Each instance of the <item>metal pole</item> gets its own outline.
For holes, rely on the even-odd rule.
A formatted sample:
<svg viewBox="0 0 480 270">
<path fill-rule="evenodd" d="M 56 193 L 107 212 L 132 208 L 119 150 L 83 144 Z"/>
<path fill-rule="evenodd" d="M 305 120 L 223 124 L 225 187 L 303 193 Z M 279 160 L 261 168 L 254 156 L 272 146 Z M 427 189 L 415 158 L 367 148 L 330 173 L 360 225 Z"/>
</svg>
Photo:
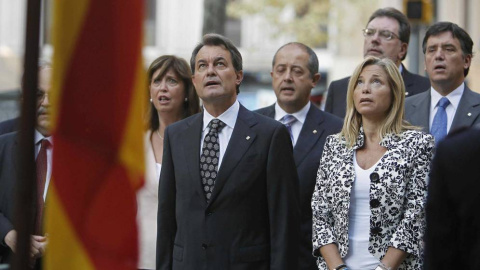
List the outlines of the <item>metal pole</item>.
<svg viewBox="0 0 480 270">
<path fill-rule="evenodd" d="M 34 128 L 36 120 L 36 96 L 38 76 L 39 40 L 39 34 L 41 3 L 41 0 L 27 0 L 26 31 L 24 65 L 23 88 L 23 100 L 21 114 L 21 119 L 19 137 L 19 164 L 21 167 L 16 185 L 16 197 L 14 226 L 17 231 L 17 240 L 16 251 L 13 257 L 12 269 L 19 270 L 30 269 L 30 236 L 33 232 L 34 214 L 34 209 L 36 192 L 34 146 Z"/>
</svg>

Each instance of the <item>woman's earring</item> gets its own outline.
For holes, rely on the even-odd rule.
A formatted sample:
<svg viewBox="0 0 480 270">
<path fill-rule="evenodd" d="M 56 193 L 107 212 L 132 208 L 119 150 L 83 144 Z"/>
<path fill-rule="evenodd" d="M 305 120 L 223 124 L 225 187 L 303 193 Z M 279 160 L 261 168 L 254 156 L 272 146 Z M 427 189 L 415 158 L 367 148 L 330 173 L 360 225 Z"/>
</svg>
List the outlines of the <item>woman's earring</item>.
<svg viewBox="0 0 480 270">
<path fill-rule="evenodd" d="M 187 96 L 184 100 L 186 103 L 188 100 Z"/>
<path fill-rule="evenodd" d="M 151 97 L 150 100 L 151 104 L 153 101 Z"/>
</svg>

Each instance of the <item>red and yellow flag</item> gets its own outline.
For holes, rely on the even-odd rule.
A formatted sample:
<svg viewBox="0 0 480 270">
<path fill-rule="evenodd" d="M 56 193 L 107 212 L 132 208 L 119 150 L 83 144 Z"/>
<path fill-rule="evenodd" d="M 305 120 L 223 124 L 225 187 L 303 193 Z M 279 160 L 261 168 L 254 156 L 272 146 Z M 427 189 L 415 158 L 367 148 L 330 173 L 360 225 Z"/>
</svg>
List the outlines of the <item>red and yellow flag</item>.
<svg viewBox="0 0 480 270">
<path fill-rule="evenodd" d="M 72 1 L 54 0 L 53 50 L 52 102 L 54 147 L 52 181 L 49 187 L 46 209 L 46 231 L 50 235 L 45 262 L 46 269 L 136 269 L 138 257 L 135 192 L 143 183 L 144 164 L 142 119 L 144 102 L 146 96 L 142 54 L 144 1 L 88 0 L 76 0 Z"/>
</svg>

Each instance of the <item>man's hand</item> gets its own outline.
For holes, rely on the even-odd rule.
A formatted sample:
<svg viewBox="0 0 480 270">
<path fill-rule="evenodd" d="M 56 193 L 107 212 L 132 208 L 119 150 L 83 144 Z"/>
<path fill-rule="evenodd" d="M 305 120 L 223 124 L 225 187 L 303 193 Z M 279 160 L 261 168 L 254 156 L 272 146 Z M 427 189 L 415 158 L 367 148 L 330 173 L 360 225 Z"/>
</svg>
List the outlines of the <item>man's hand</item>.
<svg viewBox="0 0 480 270">
<path fill-rule="evenodd" d="M 16 230 L 10 230 L 6 235 L 4 239 L 5 242 L 8 247 L 14 252 L 15 252 L 17 240 L 17 234 Z"/>
<path fill-rule="evenodd" d="M 31 238 L 31 249 L 30 254 L 33 259 L 36 259 L 42 257 L 45 253 L 46 247 L 48 244 L 48 240 L 47 236 L 32 235 Z"/>
</svg>

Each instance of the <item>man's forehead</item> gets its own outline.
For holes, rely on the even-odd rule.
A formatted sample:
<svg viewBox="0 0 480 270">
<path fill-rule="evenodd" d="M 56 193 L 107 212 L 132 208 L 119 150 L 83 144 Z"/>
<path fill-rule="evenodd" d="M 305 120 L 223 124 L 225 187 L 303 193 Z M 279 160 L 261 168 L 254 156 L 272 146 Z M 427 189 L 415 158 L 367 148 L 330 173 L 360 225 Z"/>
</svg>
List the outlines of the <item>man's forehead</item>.
<svg viewBox="0 0 480 270">
<path fill-rule="evenodd" d="M 391 31 L 396 30 L 399 28 L 399 24 L 397 20 L 393 18 L 385 16 L 380 16 L 382 17 L 377 17 L 368 23 L 367 27 L 370 28 L 376 28 L 389 30 Z"/>
<path fill-rule="evenodd" d="M 39 90 L 45 91 L 49 91 L 51 86 L 51 82 L 52 70 L 50 67 L 44 67 L 40 69 L 38 75 L 38 86 Z"/>
<path fill-rule="evenodd" d="M 230 52 L 222 45 L 204 45 L 198 52 L 196 56 L 196 61 L 211 59 L 215 59 L 222 58 L 229 60 L 231 59 Z"/>
<path fill-rule="evenodd" d="M 306 65 L 308 63 L 309 57 L 307 50 L 300 46 L 295 44 L 290 44 L 280 49 L 275 57 L 275 66 L 279 65 L 283 65 L 289 63 L 290 63 L 292 59 L 294 64 L 295 62 L 295 65 L 302 66 Z"/>
<path fill-rule="evenodd" d="M 452 44 L 459 45 L 460 43 L 460 41 L 455 37 L 453 35 L 450 31 L 445 31 L 434 35 L 431 35 L 427 40 L 427 47 L 428 45 L 445 44 Z"/>
</svg>

